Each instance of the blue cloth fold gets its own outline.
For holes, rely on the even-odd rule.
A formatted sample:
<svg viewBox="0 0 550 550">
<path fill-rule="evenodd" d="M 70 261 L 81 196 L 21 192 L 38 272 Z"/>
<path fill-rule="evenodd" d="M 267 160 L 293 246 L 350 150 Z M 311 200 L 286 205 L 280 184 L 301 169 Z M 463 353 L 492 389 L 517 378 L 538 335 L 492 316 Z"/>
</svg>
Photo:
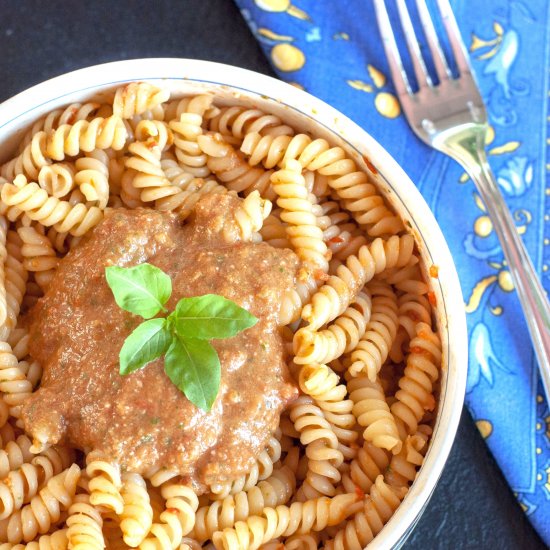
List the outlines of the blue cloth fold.
<svg viewBox="0 0 550 550">
<path fill-rule="evenodd" d="M 361 125 L 391 153 L 417 185 L 439 221 L 455 259 L 465 299 L 470 339 L 470 358 L 466 398 L 469 409 L 524 510 L 545 541 L 550 545 L 550 413 L 543 394 L 528 333 L 497 237 L 474 186 L 457 163 L 423 145 L 411 132 L 396 101 L 371 2 L 352 0 L 325 2 L 306 0 L 236 0 L 243 15 L 280 77 L 325 100 Z M 549 102 L 550 3 L 545 0 L 459 0 L 451 1 L 490 115 L 491 131 L 488 142 L 490 161 L 500 186 L 547 291 L 550 286 L 550 213 Z M 389 13 L 397 27 L 396 13 Z"/>
</svg>

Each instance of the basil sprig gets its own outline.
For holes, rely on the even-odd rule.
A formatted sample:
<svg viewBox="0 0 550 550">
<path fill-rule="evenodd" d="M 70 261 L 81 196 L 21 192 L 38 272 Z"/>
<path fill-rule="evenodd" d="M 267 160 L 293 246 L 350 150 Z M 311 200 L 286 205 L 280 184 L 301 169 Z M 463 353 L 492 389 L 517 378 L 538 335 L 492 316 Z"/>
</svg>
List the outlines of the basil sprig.
<svg viewBox="0 0 550 550">
<path fill-rule="evenodd" d="M 168 314 L 165 305 L 171 296 L 172 288 L 170 277 L 157 267 L 147 263 L 128 268 L 113 266 L 105 268 L 107 282 L 119 307 L 145 319 L 126 339 L 119 353 L 120 375 L 126 375 L 145 366 L 152 361 L 164 355 L 164 369 L 169 378 L 192 403 L 204 410 L 209 411 L 219 391 L 221 372 L 219 356 L 208 340 L 230 338 L 255 325 L 259 321 L 256 317 L 230 300 L 214 294 L 179 299 L 174 311 L 163 317 L 154 317 L 160 313 Z"/>
</svg>

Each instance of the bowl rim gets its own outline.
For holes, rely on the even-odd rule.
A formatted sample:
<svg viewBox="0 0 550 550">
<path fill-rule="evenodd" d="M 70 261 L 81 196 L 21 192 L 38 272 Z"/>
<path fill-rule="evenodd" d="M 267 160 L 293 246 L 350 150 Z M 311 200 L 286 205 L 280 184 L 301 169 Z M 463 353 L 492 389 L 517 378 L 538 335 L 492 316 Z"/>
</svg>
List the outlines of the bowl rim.
<svg viewBox="0 0 550 550">
<path fill-rule="evenodd" d="M 399 546 L 416 523 L 431 497 L 449 454 L 457 431 L 465 395 L 468 345 L 464 304 L 458 276 L 449 248 L 432 212 L 416 187 L 396 161 L 368 132 L 336 109 L 305 91 L 275 78 L 246 69 L 216 62 L 181 58 L 144 58 L 103 63 L 75 70 L 44 81 L 21 92 L 0 104 L 0 142 L 3 134 L 10 134 L 26 125 L 16 121 L 23 119 L 28 122 L 33 113 L 72 94 L 88 92 L 91 97 L 95 92 L 133 81 L 185 80 L 211 86 L 239 90 L 243 93 L 283 104 L 324 127 L 361 154 L 368 149 L 370 161 L 388 186 L 388 190 L 396 194 L 410 216 L 423 245 L 431 256 L 436 257 L 441 276 L 433 283 L 439 285 L 444 296 L 445 319 L 448 341 L 445 399 L 439 405 L 437 425 L 424 463 L 405 500 L 406 505 L 400 506 L 390 520 L 368 547 L 384 549 Z"/>
</svg>

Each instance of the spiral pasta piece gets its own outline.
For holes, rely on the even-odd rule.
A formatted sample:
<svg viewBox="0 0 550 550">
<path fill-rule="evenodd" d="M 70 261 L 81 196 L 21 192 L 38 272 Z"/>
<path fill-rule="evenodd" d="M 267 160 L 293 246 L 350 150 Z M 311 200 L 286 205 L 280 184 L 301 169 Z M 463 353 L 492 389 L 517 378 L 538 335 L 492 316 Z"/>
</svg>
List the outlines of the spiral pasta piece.
<svg viewBox="0 0 550 550">
<path fill-rule="evenodd" d="M 363 245 L 359 250 L 358 254 L 348 257 L 345 265 L 339 266 L 335 275 L 330 276 L 326 284 L 312 297 L 311 304 L 307 304 L 302 310 L 302 318 L 309 323 L 309 328 L 315 330 L 342 314 L 349 305 L 355 298 L 362 287 L 376 275 L 386 269 L 406 264 L 413 253 L 414 239 L 410 234 L 402 236 L 393 236 L 386 240 L 378 238 L 368 245 Z"/>
<path fill-rule="evenodd" d="M 340 378 L 331 368 L 325 365 L 305 365 L 300 369 L 299 380 L 300 389 L 307 395 L 311 396 L 315 400 L 315 404 L 321 409 L 326 420 L 331 424 L 332 428 L 337 427 L 344 429 L 351 429 L 355 424 L 355 418 L 352 412 L 353 402 L 346 398 L 348 390 L 345 385 L 340 383 Z M 353 440 L 358 436 L 354 433 Z"/>
<path fill-rule="evenodd" d="M 136 115 L 140 115 L 156 107 L 169 100 L 170 94 L 167 89 L 158 88 L 147 82 L 133 82 L 117 89 L 115 95 L 113 103 L 113 114 L 124 119 L 130 119 Z"/>
<path fill-rule="evenodd" d="M 363 438 L 367 441 L 372 442 L 375 446 L 389 450 L 396 454 L 400 452 L 402 445 L 397 426 L 386 400 L 382 387 L 378 381 L 372 382 L 366 374 L 348 380 L 347 386 L 350 397 L 354 404 L 353 412 L 360 426 L 364 427 Z"/>
<path fill-rule="evenodd" d="M 8 222 L 4 216 L 0 216 L 0 327 L 6 323 L 8 316 L 8 311 L 6 287 L 6 275 L 5 264 L 7 260 L 8 254 L 7 246 Z"/>
<path fill-rule="evenodd" d="M 34 134 L 30 142 L 19 155 L 6 163 L 0 168 L 0 175 L 8 180 L 12 181 L 18 175 L 24 175 L 32 179 L 38 178 L 39 172 L 43 166 L 51 165 L 51 161 L 47 156 L 46 152 L 47 146 L 47 134 L 43 130 Z"/>
<path fill-rule="evenodd" d="M 32 394 L 32 386 L 20 368 L 17 359 L 13 353 L 11 348 L 7 342 L 0 342 L 0 389 L 3 401 L 7 404 L 10 410 L 10 415 L 19 418 L 20 408 L 23 403 Z"/>
<path fill-rule="evenodd" d="M 153 511 L 145 482 L 139 474 L 135 473 L 126 473 L 122 475 L 122 487 L 120 492 L 124 505 L 122 513 L 120 515 L 120 528 L 122 532 L 124 542 L 129 546 L 133 548 L 138 547 L 147 535 L 151 527 L 153 519 Z"/>
<path fill-rule="evenodd" d="M 81 152 L 91 152 L 95 149 L 104 149 L 111 148 L 118 151 L 125 146 L 128 134 L 125 126 L 121 118 L 116 115 L 106 118 L 97 117 L 90 121 L 81 120 L 71 125 L 67 124 L 61 126 L 49 134 L 42 154 L 51 159 L 61 161 L 67 156 L 75 156 Z"/>
<path fill-rule="evenodd" d="M 274 115 L 269 115 L 258 109 L 250 109 L 246 107 L 238 106 L 231 106 L 221 108 L 219 113 L 208 122 L 208 126 L 209 130 L 221 134 L 228 143 L 235 144 L 241 143 L 246 136 L 250 134 L 257 133 L 261 135 L 291 135 L 295 132 L 291 127 L 283 123 L 280 118 Z"/>
<path fill-rule="evenodd" d="M 44 189 L 50 195 L 59 198 L 66 196 L 75 187 L 75 166 L 70 163 L 54 163 L 42 167 L 39 172 L 37 181 L 40 187 Z"/>
<path fill-rule="evenodd" d="M 74 181 L 88 201 L 97 201 L 97 206 L 102 209 L 106 208 L 109 198 L 110 189 L 109 186 L 109 158 L 105 152 L 99 149 L 88 153 L 84 157 L 77 159 L 75 163 L 76 173 L 74 177 Z"/>
<path fill-rule="evenodd" d="M 83 235 L 101 221 L 103 214 L 99 208 L 93 206 L 89 208 L 80 203 L 73 206 L 67 201 L 62 201 L 49 195 L 34 182 L 27 183 L 26 179 L 22 176 L 17 176 L 13 184 L 7 184 L 3 186 L 0 194 L 2 202 L 7 206 L 17 208 L 21 213 L 25 213 L 29 218 L 40 223 L 45 226 L 54 226 L 57 231 L 61 233 L 68 232 L 77 237 Z"/>
<path fill-rule="evenodd" d="M 293 342 L 295 356 L 294 361 L 298 364 L 327 363 L 354 349 L 364 334 L 371 315 L 372 303 L 369 291 L 361 291 L 351 305 L 330 325 L 326 329 L 319 331 L 313 331 L 306 327 L 301 328 L 296 332 Z"/>
<path fill-rule="evenodd" d="M 271 436 L 268 441 L 265 448 L 260 454 L 256 461 L 248 473 L 232 481 L 223 483 L 214 484 L 210 486 L 211 498 L 215 500 L 223 499 L 230 495 L 234 495 L 239 493 L 248 491 L 257 485 L 258 481 L 264 481 L 272 475 L 274 463 L 278 462 L 281 456 L 281 445 L 276 436 Z"/>
<path fill-rule="evenodd" d="M 258 191 L 254 191 L 245 198 L 237 209 L 234 214 L 234 224 L 225 224 L 223 232 L 225 242 L 230 243 L 239 241 L 246 242 L 258 242 L 262 239 L 258 232 L 262 227 L 264 220 L 269 214 L 271 210 L 271 202 L 265 199 L 262 199 Z"/>
<path fill-rule="evenodd" d="M 372 313 L 364 334 L 351 354 L 351 364 L 348 370 L 351 376 L 357 376 L 361 373 L 366 373 L 370 380 L 374 382 L 382 365 L 386 361 L 398 328 L 397 305 L 397 298 L 390 286 L 381 283 L 371 286 L 372 298 Z"/>
<path fill-rule="evenodd" d="M 22 227 L 18 229 L 18 234 L 23 243 L 21 250 L 23 258 L 23 265 L 26 270 L 35 274 L 35 280 L 42 290 L 46 290 L 57 268 L 59 261 L 51 242 L 46 235 L 39 233 L 35 227 Z"/>
<path fill-rule="evenodd" d="M 409 487 L 415 479 L 417 473 L 417 469 L 422 465 L 427 448 L 428 439 L 433 430 L 427 425 L 419 425 L 417 432 L 413 435 L 408 435 L 405 439 L 401 451 L 393 456 L 385 476 L 385 481 L 390 485 L 394 487 Z"/>
<path fill-rule="evenodd" d="M 265 220 L 260 230 L 260 234 L 264 242 L 275 248 L 290 248 L 291 246 L 286 234 L 286 224 L 280 220 L 279 216 L 273 213 L 271 213 Z"/>
<path fill-rule="evenodd" d="M 410 350 L 403 376 L 398 383 L 400 389 L 395 394 L 396 402 L 391 405 L 390 409 L 395 418 L 400 420 L 404 423 L 409 434 L 417 432 L 418 423 L 424 415 L 425 411 L 433 410 L 435 406 L 435 400 L 433 394 L 433 384 L 438 379 L 442 356 L 441 343 L 438 334 L 434 332 L 428 324 L 420 322 L 416 326 L 416 334 L 410 343 Z"/>
<path fill-rule="evenodd" d="M 161 167 L 166 177 L 167 177 L 171 184 L 181 189 L 186 189 L 190 182 L 196 178 L 193 175 L 183 169 L 174 158 L 161 158 Z"/>
<path fill-rule="evenodd" d="M 26 451 L 27 455 L 23 457 L 25 461 L 17 466 L 14 462 L 11 469 L 0 483 L 0 520 L 7 518 L 16 510 L 18 510 L 38 493 L 53 476 L 57 475 L 70 466 L 74 459 L 74 452 L 65 447 L 55 446 L 51 447 L 34 458 L 29 452 L 30 444 Z M 10 443 L 6 444 L 6 449 Z"/>
<path fill-rule="evenodd" d="M 86 120 L 96 112 L 100 107 L 100 103 L 90 102 L 85 103 L 73 103 L 64 108 L 53 110 L 44 117 L 33 124 L 23 138 L 19 146 L 19 151 L 22 151 L 31 141 L 33 136 L 37 133 L 41 131 L 48 133 L 60 126 L 64 124 L 73 124 L 80 120 Z"/>
<path fill-rule="evenodd" d="M 236 192 L 247 194 L 257 189 L 263 198 L 273 201 L 276 197 L 270 181 L 272 171 L 266 171 L 260 168 L 250 167 L 231 145 L 225 142 L 222 136 L 218 134 L 205 134 L 198 136 L 197 141 L 201 150 L 208 156 L 207 165 L 209 169 L 227 188 Z"/>
<path fill-rule="evenodd" d="M 112 510 L 118 515 L 122 514 L 124 506 L 124 502 L 120 493 L 122 485 L 120 474 L 120 468 L 116 465 L 110 464 L 104 460 L 98 459 L 91 453 L 86 456 L 87 465 L 86 472 L 89 477 L 90 503 L 95 506 L 101 506 L 108 510 Z"/>
<path fill-rule="evenodd" d="M 138 123 L 136 130 L 136 136 L 139 140 L 129 145 L 128 149 L 131 155 L 125 162 L 127 168 L 134 170 L 134 176 L 131 181 L 131 185 L 139 191 L 140 202 L 152 202 L 177 193 L 179 189 L 172 185 L 164 173 L 161 164 L 161 155 L 163 150 L 172 143 L 172 134 L 164 122 L 144 120 Z"/>
<path fill-rule="evenodd" d="M 171 120 L 170 127 L 174 134 L 174 138 L 175 154 L 179 164 L 184 170 L 196 177 L 207 177 L 210 173 L 207 163 L 207 156 L 201 149 L 197 141 L 199 136 L 203 133 L 202 127 L 203 119 L 201 114 L 188 111 L 181 114 L 178 120 Z M 194 109 L 199 111 L 207 109 L 212 101 L 211 96 L 204 96 L 205 105 L 200 109 Z M 188 108 L 192 107 L 191 102 Z"/>
<path fill-rule="evenodd" d="M 219 531 L 227 527 L 232 527 L 238 521 L 244 521 L 248 516 L 260 514 L 265 507 L 275 507 L 289 501 L 294 491 L 296 481 L 294 474 L 287 465 L 273 472 L 272 476 L 253 487 L 246 492 L 244 491 L 214 502 L 197 510 L 195 526 L 191 536 L 200 543 L 210 539 L 215 531 Z"/>
<path fill-rule="evenodd" d="M 278 196 L 277 203 L 282 210 L 281 220 L 288 224 L 286 229 L 289 240 L 299 258 L 305 263 L 311 265 L 313 269 L 320 269 L 327 274 L 329 255 L 326 245 L 323 240 L 322 230 L 318 227 L 316 217 L 313 212 L 313 204 L 309 201 L 301 166 L 296 160 L 289 160 L 284 164 L 282 169 L 272 174 L 271 179 L 273 189 Z"/>
<path fill-rule="evenodd" d="M 368 494 L 377 477 L 384 474 L 389 466 L 390 462 L 390 454 L 383 449 L 375 447 L 371 442 L 364 442 L 363 446 L 359 450 L 356 456 L 350 463 L 349 471 L 343 474 L 342 479 L 342 486 L 346 492 L 351 492 L 359 488 L 363 493 Z"/>
<path fill-rule="evenodd" d="M 220 109 L 213 104 L 213 96 L 206 94 L 202 94 L 195 96 L 185 97 L 168 102 L 164 107 L 165 120 L 179 119 L 182 114 L 187 113 L 198 114 L 205 120 L 209 121 L 220 114 Z"/>
<path fill-rule="evenodd" d="M 366 226 L 367 233 L 371 236 L 376 237 L 383 235 L 394 235 L 404 230 L 403 223 L 399 216 L 389 210 L 374 184 L 370 183 L 368 175 L 362 171 L 358 171 L 355 162 L 344 155 L 337 159 L 323 159 L 314 167 L 321 173 L 329 177 L 329 184 L 336 192 L 339 198 L 342 199 L 344 208 L 349 211 L 361 226 Z"/>
<path fill-rule="evenodd" d="M 356 500 L 356 494 L 343 494 L 332 498 L 322 497 L 302 503 L 296 502 L 288 506 L 282 505 L 275 508 L 264 508 L 261 515 L 249 517 L 246 521 L 237 522 L 234 528 L 227 528 L 214 534 L 212 540 L 217 550 L 240 550 L 245 548 L 256 550 L 263 544 L 281 536 L 289 536 L 295 534 L 304 534 L 314 531 L 321 531 L 328 526 L 336 525 L 345 519 L 349 513 L 350 507 Z"/>
<path fill-rule="evenodd" d="M 49 535 L 43 535 L 38 538 L 38 540 L 32 541 L 25 544 L 4 543 L 0 544 L 0 550 L 65 550 L 68 548 L 67 529 L 60 529 Z"/>
<path fill-rule="evenodd" d="M 30 335 L 28 329 L 24 327 L 16 327 L 11 331 L 9 336 L 7 339 L 8 344 L 12 347 L 12 351 L 19 361 L 26 357 L 29 353 L 29 349 Z"/>
<path fill-rule="evenodd" d="M 101 515 L 97 509 L 90 504 L 90 497 L 86 494 L 79 494 L 74 497 L 74 500 L 68 510 L 68 516 L 66 522 L 67 529 L 66 534 L 69 550 L 103 550 L 105 547 L 105 543 L 102 530 L 103 522 Z"/>
<path fill-rule="evenodd" d="M 398 315 L 399 325 L 404 328 L 410 340 L 415 337 L 416 324 L 420 322 L 431 324 L 431 307 L 427 298 L 422 295 L 406 293 L 398 298 Z"/>
<path fill-rule="evenodd" d="M 325 418 L 321 409 L 313 403 L 312 399 L 302 395 L 290 406 L 290 417 L 296 430 L 300 435 L 300 441 L 306 448 L 306 455 L 308 459 L 308 471 L 301 492 L 306 499 L 322 495 L 332 496 L 336 494 L 336 485 L 341 481 L 341 475 L 338 469 L 344 460 L 342 452 L 338 449 L 339 441 L 330 424 Z"/>
<path fill-rule="evenodd" d="M 383 476 L 378 476 L 365 501 L 363 510 L 357 513 L 336 535 L 333 539 L 326 542 L 324 547 L 328 550 L 361 550 L 367 546 L 381 530 L 400 504 L 406 493 L 406 490 L 396 490 L 384 482 Z"/>
<path fill-rule="evenodd" d="M 281 298 L 281 306 L 279 316 L 280 325 L 287 325 L 298 320 L 303 307 L 310 299 L 317 289 L 324 277 L 316 278 L 314 274 L 305 269 L 301 269 L 298 274 L 298 279 L 295 288 L 289 289 L 284 292 Z"/>
<path fill-rule="evenodd" d="M 250 132 L 246 135 L 240 150 L 249 157 L 249 164 L 254 165 L 261 163 L 267 168 L 281 165 L 290 160 L 297 160 L 305 170 L 314 171 L 329 159 L 333 162 L 343 159 L 346 155 L 341 148 L 331 148 L 327 141 L 323 139 L 312 140 L 307 134 L 298 134 L 291 137 L 285 135 L 281 136 L 262 136 L 258 133 Z"/>
<path fill-rule="evenodd" d="M 32 441 L 25 435 L 19 435 L 15 441 L 8 442 L 4 448 L 0 452 L 0 478 L 5 479 L 11 471 L 21 467 L 22 464 L 31 460 L 34 455 L 30 452 L 30 448 L 32 445 Z"/>
<path fill-rule="evenodd" d="M 51 525 L 59 521 L 62 511 L 67 510 L 72 502 L 76 491 L 76 487 L 80 474 L 80 468 L 74 463 L 70 468 L 51 478 L 38 494 L 31 499 L 30 503 L 14 513 L 9 517 L 0 521 L 0 537 L 11 543 L 29 542 L 39 534 L 47 533 Z"/>
<path fill-rule="evenodd" d="M 189 487 L 179 483 L 168 482 L 161 489 L 161 494 L 166 500 L 166 508 L 161 514 L 160 519 L 160 523 L 154 523 L 151 528 L 149 537 L 140 544 L 139 548 L 143 550 L 171 549 L 174 550 L 180 546 L 182 537 L 186 535 L 193 529 L 195 522 L 195 516 L 198 506 L 198 499 L 194 491 Z"/>
<path fill-rule="evenodd" d="M 4 278 L 6 293 L 7 316 L 4 325 L 0 325 L 0 331 L 5 339 L 8 333 L 17 325 L 17 319 L 19 314 L 22 301 L 25 294 L 28 275 L 27 271 L 23 265 L 23 260 L 21 252 L 22 242 L 16 231 L 9 230 L 7 234 L 6 244 L 7 256 L 4 266 Z"/>
<path fill-rule="evenodd" d="M 177 191 L 174 194 L 155 200 L 155 209 L 163 211 L 175 211 L 182 220 L 187 218 L 200 198 L 209 194 L 217 194 L 221 195 L 229 193 L 226 187 L 219 185 L 215 180 L 204 180 L 200 178 L 194 178 L 183 190 L 173 186 L 171 187 Z"/>
</svg>

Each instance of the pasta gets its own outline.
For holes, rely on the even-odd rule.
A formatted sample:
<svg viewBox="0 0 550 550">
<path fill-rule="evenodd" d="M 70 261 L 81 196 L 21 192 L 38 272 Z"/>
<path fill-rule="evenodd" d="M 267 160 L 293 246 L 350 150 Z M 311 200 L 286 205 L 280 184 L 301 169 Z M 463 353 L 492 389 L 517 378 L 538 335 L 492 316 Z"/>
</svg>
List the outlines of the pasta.
<svg viewBox="0 0 550 550">
<path fill-rule="evenodd" d="M 97 509 L 90 504 L 89 494 L 77 494 L 68 510 L 68 516 L 66 520 L 67 529 L 66 533 L 68 548 L 72 550 L 102 550 L 105 546 L 102 530 L 103 522 L 101 515 Z"/>
<path fill-rule="evenodd" d="M 246 520 L 247 516 L 260 514 L 265 507 L 275 507 L 279 505 L 286 504 L 293 494 L 296 482 L 294 474 L 288 466 L 284 466 L 274 472 L 270 477 L 262 481 L 247 491 L 243 491 L 215 502 L 198 510 L 196 516 L 195 528 L 191 535 L 195 539 L 201 543 L 211 538 L 214 532 L 219 531 L 227 527 L 233 527 L 236 522 Z"/>
<path fill-rule="evenodd" d="M 160 105 L 169 99 L 169 93 L 165 89 L 160 89 L 145 82 L 131 83 L 120 88 L 116 91 L 113 103 L 113 114 L 123 118 L 130 119 L 136 115 L 140 115 Z"/>
<path fill-rule="evenodd" d="M 139 474 L 133 473 L 126 473 L 122 475 L 122 487 L 120 492 L 124 504 L 122 512 L 120 515 L 120 528 L 122 532 L 124 542 L 131 547 L 138 547 L 147 535 L 151 527 L 153 519 L 153 512 L 145 482 Z"/>
<path fill-rule="evenodd" d="M 351 355 L 352 364 L 349 368 L 349 372 L 353 377 L 365 371 L 370 380 L 374 382 L 382 365 L 387 359 L 392 343 L 396 336 L 398 320 L 397 315 L 397 299 L 389 286 L 378 283 L 371 291 L 373 295 L 371 316 L 364 333 Z"/>
<path fill-rule="evenodd" d="M 171 98 L 168 90 L 144 81 L 118 87 L 108 101 L 77 103 L 53 111 L 30 126 L 13 155 L 0 169 L 0 550 L 90 550 L 139 548 L 143 550 L 255 549 L 274 550 L 360 550 L 372 541 L 400 504 L 415 479 L 430 445 L 443 351 L 433 310 L 433 299 L 413 237 L 387 203 L 368 173 L 341 147 L 300 131 L 278 117 L 255 107 L 219 104 L 213 94 Z M 279 294 L 280 341 L 298 397 L 281 413 L 279 427 L 258 442 L 246 468 L 221 470 L 203 483 L 194 483 L 178 469 L 178 463 L 148 464 L 139 473 L 85 442 L 76 449 L 49 441 L 46 426 L 28 430 L 26 413 L 42 380 L 42 366 L 33 349 L 34 331 L 27 318 L 56 288 L 67 254 L 74 257 L 95 227 L 121 209 L 146 209 L 172 213 L 181 225 L 192 224 L 200 215 L 199 201 L 208 196 L 220 210 L 238 197 L 234 210 L 219 223 L 223 246 L 264 247 L 293 250 L 297 265 L 295 281 Z M 151 425 L 143 400 L 134 406 Z"/>
<path fill-rule="evenodd" d="M 17 176 L 12 184 L 6 184 L 2 189 L 2 201 L 20 215 L 24 213 L 31 219 L 39 222 L 46 227 L 53 226 L 59 233 L 68 232 L 75 236 L 80 236 L 84 234 L 102 220 L 102 211 L 94 206 L 89 208 L 80 203 L 73 205 L 68 201 L 62 201 L 49 195 L 34 182 L 27 183 L 25 176 Z"/>
<path fill-rule="evenodd" d="M 257 549 L 264 543 L 280 536 L 289 536 L 295 533 L 304 534 L 312 531 L 320 531 L 329 526 L 335 525 L 343 521 L 349 512 L 350 506 L 356 499 L 356 495 L 339 495 L 332 498 L 322 497 L 302 503 L 296 502 L 288 507 L 283 505 L 275 508 L 264 508 L 262 515 L 249 517 L 245 522 L 238 522 L 233 529 L 227 528 L 214 534 L 213 539 L 214 544 L 217 549 L 229 550 L 243 548 Z"/>
<path fill-rule="evenodd" d="M 328 363 L 355 349 L 365 333 L 368 323 L 371 317 L 372 301 L 369 293 L 361 291 L 356 298 L 338 318 L 324 330 L 314 331 L 304 327 L 298 330 L 294 337 L 295 362 L 299 364 L 318 363 Z"/>
<path fill-rule="evenodd" d="M 72 502 L 76 491 L 76 487 L 80 474 L 80 469 L 74 463 L 70 468 L 51 478 L 46 485 L 36 496 L 31 499 L 30 503 L 7 518 L 0 521 L 0 536 L 5 537 L 9 543 L 29 542 L 33 540 L 37 534 L 45 534 L 49 529 L 51 525 L 59 520 L 63 510 L 67 510 Z"/>
</svg>

